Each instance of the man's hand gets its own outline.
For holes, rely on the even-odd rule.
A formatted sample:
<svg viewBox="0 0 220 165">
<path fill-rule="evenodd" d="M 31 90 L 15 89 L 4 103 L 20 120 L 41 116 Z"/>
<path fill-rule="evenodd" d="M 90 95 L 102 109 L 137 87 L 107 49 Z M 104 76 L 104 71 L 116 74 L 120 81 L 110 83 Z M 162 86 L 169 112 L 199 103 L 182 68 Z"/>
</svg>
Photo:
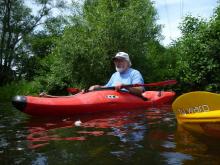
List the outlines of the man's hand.
<svg viewBox="0 0 220 165">
<path fill-rule="evenodd" d="M 122 88 L 123 84 L 119 82 L 117 84 L 116 82 L 115 89 L 117 91 L 118 91 Z"/>
<path fill-rule="evenodd" d="M 98 85 L 94 85 L 90 87 L 89 90 L 89 91 L 93 91 L 93 90 L 101 88 L 103 86 Z"/>
<path fill-rule="evenodd" d="M 41 92 L 39 95 L 39 97 L 46 97 L 47 95 L 47 93 L 45 92 Z"/>
</svg>

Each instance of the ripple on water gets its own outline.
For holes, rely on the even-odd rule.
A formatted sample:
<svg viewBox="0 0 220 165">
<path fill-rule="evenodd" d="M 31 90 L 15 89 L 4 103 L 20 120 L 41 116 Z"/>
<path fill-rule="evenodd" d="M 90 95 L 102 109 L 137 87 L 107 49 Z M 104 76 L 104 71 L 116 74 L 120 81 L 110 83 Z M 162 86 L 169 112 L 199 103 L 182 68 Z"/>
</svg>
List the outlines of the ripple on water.
<svg viewBox="0 0 220 165">
<path fill-rule="evenodd" d="M 193 157 L 190 155 L 185 154 L 176 152 L 162 152 L 164 153 L 160 153 L 162 154 L 160 155 L 164 157 L 166 162 L 168 163 L 166 164 L 172 164 L 170 165 L 177 164 L 181 164 L 186 160 L 193 160 Z"/>
</svg>

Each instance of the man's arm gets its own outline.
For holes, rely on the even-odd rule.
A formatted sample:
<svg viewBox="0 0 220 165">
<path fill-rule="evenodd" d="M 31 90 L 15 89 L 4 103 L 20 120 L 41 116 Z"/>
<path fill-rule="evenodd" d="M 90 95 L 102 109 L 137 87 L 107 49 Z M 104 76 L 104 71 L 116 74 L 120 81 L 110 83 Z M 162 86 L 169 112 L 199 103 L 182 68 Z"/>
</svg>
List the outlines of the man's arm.
<svg viewBox="0 0 220 165">
<path fill-rule="evenodd" d="M 144 91 L 143 87 L 129 87 L 131 88 L 127 88 L 129 92 L 136 95 L 141 96 L 141 95 Z"/>
</svg>

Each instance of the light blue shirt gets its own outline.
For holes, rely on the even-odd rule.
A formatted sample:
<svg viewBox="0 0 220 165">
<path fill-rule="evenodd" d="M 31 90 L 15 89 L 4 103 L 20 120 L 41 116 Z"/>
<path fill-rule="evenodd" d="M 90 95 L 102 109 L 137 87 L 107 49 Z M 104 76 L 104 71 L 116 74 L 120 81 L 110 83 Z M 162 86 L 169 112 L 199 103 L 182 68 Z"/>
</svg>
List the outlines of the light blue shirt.
<svg viewBox="0 0 220 165">
<path fill-rule="evenodd" d="M 121 72 L 115 72 L 111 77 L 107 84 L 106 83 L 105 87 L 109 87 L 116 86 L 119 82 L 125 85 L 136 84 L 144 84 L 144 81 L 142 76 L 140 72 L 134 69 L 130 68 L 128 68 L 125 72 L 119 73 Z"/>
</svg>

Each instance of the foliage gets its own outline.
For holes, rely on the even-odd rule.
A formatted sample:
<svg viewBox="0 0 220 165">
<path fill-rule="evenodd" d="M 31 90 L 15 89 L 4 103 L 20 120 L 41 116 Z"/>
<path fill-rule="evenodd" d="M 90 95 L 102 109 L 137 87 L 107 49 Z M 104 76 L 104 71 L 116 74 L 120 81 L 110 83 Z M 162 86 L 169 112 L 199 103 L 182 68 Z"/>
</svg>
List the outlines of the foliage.
<svg viewBox="0 0 220 165">
<path fill-rule="evenodd" d="M 33 52 L 29 50 L 29 44 L 27 41 L 30 36 L 34 31 L 37 27 L 45 21 L 47 16 L 49 17 L 51 10 L 57 7 L 57 6 L 61 7 L 63 3 L 52 4 L 53 0 L 34 0 L 30 2 L 35 2 L 36 9 L 40 9 L 36 13 L 36 15 L 33 14 L 31 8 L 26 6 L 23 0 L 18 0 L 14 1 L 0 1 L 0 76 L 1 80 L 0 82 L 0 86 L 12 81 L 18 78 L 26 78 L 26 75 L 28 75 L 27 79 L 30 79 L 30 74 L 26 73 L 26 69 L 30 69 L 29 61 L 29 57 L 33 56 Z M 31 63 L 36 63 L 36 58 L 30 58 Z"/>
<path fill-rule="evenodd" d="M 173 45 L 172 49 L 176 50 L 177 55 L 176 68 L 175 67 L 176 73 L 176 77 L 178 77 L 182 85 L 182 90 L 190 90 L 188 91 L 195 90 L 220 90 L 220 83 L 219 85 L 220 78 L 219 74 L 220 70 L 220 62 L 219 58 L 220 46 L 220 11 L 219 13 L 220 8 L 218 7 L 215 12 L 215 14 L 208 22 L 200 18 L 196 18 L 191 16 L 187 16 L 181 25 L 182 37 Z"/>
<path fill-rule="evenodd" d="M 11 100 L 13 96 L 20 95 L 38 95 L 41 90 L 41 85 L 38 83 L 34 81 L 31 82 L 23 81 L 24 80 L 16 82 L 16 81 L 6 85 L 0 87 L 0 102 L 4 102 L 9 101 Z"/>
<path fill-rule="evenodd" d="M 163 47 L 160 43 L 160 25 L 156 24 L 157 15 L 153 3 L 149 0 L 113 0 L 109 1 L 103 0 L 86 0 L 82 3 L 73 2 L 73 6 L 69 9 L 72 11 L 71 16 L 59 16 L 53 17 L 49 14 L 54 7 L 64 7 L 64 1 L 58 1 L 62 3 L 54 5 L 52 0 L 34 0 L 40 7 L 37 15 L 33 15 L 31 9 L 26 6 L 23 0 L 15 1 L 0 1 L 0 86 L 5 85 L 1 90 L 0 96 L 8 98 L 16 91 L 22 94 L 39 93 L 40 90 L 48 91 L 52 94 L 62 91 L 66 87 L 71 86 L 82 88 L 86 88 L 94 84 L 105 84 L 115 69 L 111 58 L 119 51 L 125 51 L 130 55 L 132 63 L 132 67 L 138 69 L 143 75 L 145 82 L 161 81 L 167 79 L 175 78 L 179 81 L 179 85 L 175 90 L 184 91 L 201 90 L 220 91 L 220 54 L 220 5 L 216 8 L 213 15 L 210 20 L 205 20 L 199 17 L 186 16 L 180 27 L 182 35 L 178 40 L 174 41 L 169 48 Z M 43 22 L 42 30 L 36 29 Z M 24 81 L 18 81 L 22 79 L 28 80 Z M 6 88 L 10 88 L 8 93 Z"/>
</svg>

